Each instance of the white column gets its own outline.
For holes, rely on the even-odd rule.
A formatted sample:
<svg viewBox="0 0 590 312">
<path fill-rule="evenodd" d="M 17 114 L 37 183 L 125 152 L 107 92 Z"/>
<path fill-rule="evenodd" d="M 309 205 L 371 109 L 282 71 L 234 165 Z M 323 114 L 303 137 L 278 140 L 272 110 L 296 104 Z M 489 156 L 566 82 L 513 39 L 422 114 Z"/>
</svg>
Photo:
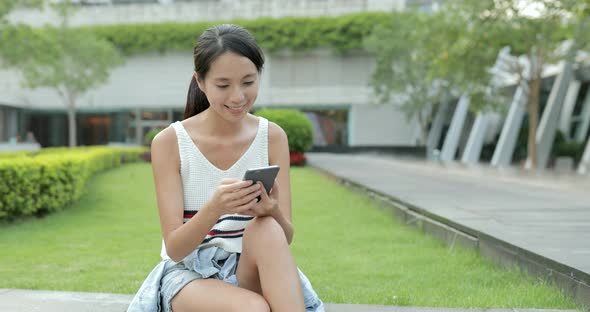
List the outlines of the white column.
<svg viewBox="0 0 590 312">
<path fill-rule="evenodd" d="M 143 134 L 141 113 L 141 109 L 137 108 L 136 110 L 135 108 L 135 128 L 136 140 L 136 144 L 141 145 L 143 144 Z"/>
<path fill-rule="evenodd" d="M 443 99 L 439 105 L 434 119 L 431 127 L 429 131 L 427 140 L 426 144 L 427 150 L 427 159 L 432 159 L 434 150 L 439 144 L 445 120 L 449 110 L 449 104 L 447 99 Z"/>
<path fill-rule="evenodd" d="M 5 120 L 7 124 L 7 128 L 6 129 L 8 138 L 10 139 L 14 138 L 15 140 L 18 135 L 19 135 L 18 130 L 18 114 L 16 109 L 10 109 L 7 111 L 7 115 L 5 119 Z"/>
<path fill-rule="evenodd" d="M 510 166 L 519 132 L 524 117 L 527 99 L 528 90 L 525 85 L 522 84 L 517 87 L 516 91 L 510 106 L 508 114 L 504 122 L 502 130 L 491 161 L 492 166 L 499 167 L 505 167 Z"/>
<path fill-rule="evenodd" d="M 580 174 L 588 174 L 590 170 L 590 137 L 586 144 L 585 150 L 579 164 L 577 172 Z"/>
<path fill-rule="evenodd" d="M 580 124 L 577 128 L 574 138 L 575 142 L 579 143 L 583 143 L 587 135 L 590 125 L 590 90 L 586 93 L 586 97 L 583 104 L 583 108 L 581 113 L 579 116 L 579 120 Z"/>
<path fill-rule="evenodd" d="M 571 124 L 573 112 L 575 107 L 581 85 L 581 82 L 577 80 L 572 80 L 569 85 L 565 98 L 559 121 L 559 128 L 565 136 L 567 140 L 571 139 L 573 134 L 571 134 Z"/>
<path fill-rule="evenodd" d="M 557 77 L 552 88 L 549 98 L 544 110 L 536 133 L 537 153 L 537 168 L 542 169 L 546 168 L 555 136 L 562 107 L 567 90 L 573 77 L 572 63 L 568 62 L 564 62 L 563 69 Z"/>
<path fill-rule="evenodd" d="M 451 123 L 449 130 L 447 133 L 441 154 L 441 160 L 450 162 L 454 160 L 460 138 L 467 114 L 470 100 L 468 95 L 464 94 L 460 98 L 455 110 Z"/>
<path fill-rule="evenodd" d="M 467 142 L 466 147 L 463 153 L 461 162 L 467 164 L 477 164 L 479 161 L 483 145 L 487 131 L 489 122 L 488 114 L 483 113 L 479 112 L 477 116 L 473 126 L 470 132 L 469 138 Z"/>
<path fill-rule="evenodd" d="M 0 109 L 0 142 L 2 142 L 6 140 L 4 132 L 5 132 L 5 125 L 4 110 L 1 106 Z"/>
</svg>

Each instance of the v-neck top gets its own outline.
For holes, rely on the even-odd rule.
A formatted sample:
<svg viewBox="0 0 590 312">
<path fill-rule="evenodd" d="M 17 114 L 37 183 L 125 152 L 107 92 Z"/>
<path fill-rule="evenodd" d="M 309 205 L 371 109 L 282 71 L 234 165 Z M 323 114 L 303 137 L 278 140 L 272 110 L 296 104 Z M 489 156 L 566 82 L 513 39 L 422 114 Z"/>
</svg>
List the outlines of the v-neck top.
<svg viewBox="0 0 590 312">
<path fill-rule="evenodd" d="M 180 170 L 182 181 L 184 204 L 183 224 L 189 220 L 208 202 L 215 192 L 223 179 L 228 178 L 242 179 L 247 169 L 269 166 L 268 153 L 268 120 L 259 116 L 259 121 L 256 136 L 248 148 L 234 164 L 226 170 L 222 170 L 210 162 L 201 152 L 180 121 L 171 124 L 176 134 L 180 159 Z M 235 214 L 222 216 L 206 236 L 198 248 L 202 248 L 210 246 L 217 246 L 229 252 L 242 252 L 242 238 L 245 227 L 254 217 Z M 169 259 L 163 240 L 161 254 L 162 259 Z"/>
</svg>

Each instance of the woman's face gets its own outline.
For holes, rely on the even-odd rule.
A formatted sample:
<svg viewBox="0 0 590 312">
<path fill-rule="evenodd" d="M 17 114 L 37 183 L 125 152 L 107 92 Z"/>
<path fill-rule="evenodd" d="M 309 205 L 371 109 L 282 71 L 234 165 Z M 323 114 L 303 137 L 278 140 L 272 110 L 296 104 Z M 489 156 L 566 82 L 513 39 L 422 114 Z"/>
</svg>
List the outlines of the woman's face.
<svg viewBox="0 0 590 312">
<path fill-rule="evenodd" d="M 245 116 L 253 105 L 257 97 L 259 76 L 256 67 L 252 61 L 246 57 L 230 52 L 225 52 L 217 57 L 210 65 L 209 71 L 206 75 L 205 79 L 197 79 L 199 87 L 206 95 L 212 109 L 227 120 L 238 120 Z"/>
</svg>

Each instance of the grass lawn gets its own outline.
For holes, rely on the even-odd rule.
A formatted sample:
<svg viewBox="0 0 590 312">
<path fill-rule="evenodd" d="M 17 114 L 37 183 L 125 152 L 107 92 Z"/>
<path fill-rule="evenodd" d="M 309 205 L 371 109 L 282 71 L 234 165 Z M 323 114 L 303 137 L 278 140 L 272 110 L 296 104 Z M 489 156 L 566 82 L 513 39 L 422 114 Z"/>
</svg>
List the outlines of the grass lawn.
<svg viewBox="0 0 590 312">
<path fill-rule="evenodd" d="M 523 308 L 582 309 L 556 289 L 517 271 L 507 271 L 480 257 L 474 252 L 458 248 L 450 249 L 440 242 L 398 222 L 390 213 L 378 209 L 379 205 L 308 169 L 294 168 L 292 172 L 293 214 L 296 235 L 292 248 L 299 266 L 311 280 L 317 292 L 325 302 L 445 307 L 486 308 Z M 123 293 L 132 294 L 159 260 L 161 238 L 150 165 L 142 163 L 128 165 L 101 174 L 91 180 L 86 195 L 78 202 L 64 211 L 39 219 L 28 219 L 0 226 L 0 288 L 52 289 L 57 290 Z"/>
</svg>

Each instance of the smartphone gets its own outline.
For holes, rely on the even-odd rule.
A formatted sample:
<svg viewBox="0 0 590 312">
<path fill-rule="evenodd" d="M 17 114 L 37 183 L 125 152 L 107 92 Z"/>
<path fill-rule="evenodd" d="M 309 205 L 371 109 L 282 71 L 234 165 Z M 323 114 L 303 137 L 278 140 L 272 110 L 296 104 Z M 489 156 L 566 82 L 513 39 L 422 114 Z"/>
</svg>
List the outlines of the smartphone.
<svg viewBox="0 0 590 312">
<path fill-rule="evenodd" d="M 256 168 L 248 169 L 245 174 L 243 180 L 250 180 L 256 183 L 260 181 L 263 185 L 268 195 L 271 190 L 275 179 L 280 169 L 280 167 L 276 165 L 271 166 Z M 262 197 L 258 196 L 257 198 L 259 202 Z"/>
</svg>

